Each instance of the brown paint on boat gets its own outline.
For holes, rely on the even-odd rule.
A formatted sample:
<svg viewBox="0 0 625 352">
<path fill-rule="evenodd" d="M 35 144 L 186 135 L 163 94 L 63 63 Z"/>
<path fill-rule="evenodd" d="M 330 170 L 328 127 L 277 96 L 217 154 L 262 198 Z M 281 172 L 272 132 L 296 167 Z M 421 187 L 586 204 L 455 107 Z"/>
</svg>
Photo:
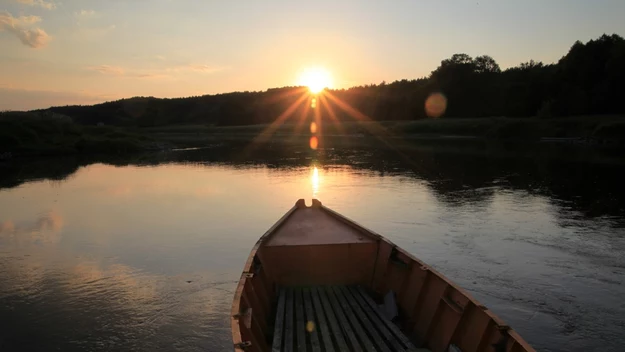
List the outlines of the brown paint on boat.
<svg viewBox="0 0 625 352">
<path fill-rule="evenodd" d="M 383 237 L 325 207 L 315 199 L 310 207 L 306 207 L 304 200 L 300 201 L 262 236 L 251 251 L 236 290 L 232 307 L 231 326 L 235 350 L 256 351 L 319 351 L 342 350 L 394 351 L 398 350 L 419 351 L 423 348 L 435 352 L 449 351 L 451 346 L 462 352 L 490 351 L 497 352 L 511 352 L 534 351 L 518 334 L 467 293 L 430 267 Z M 392 322 L 377 308 L 382 298 L 390 291 L 394 293 L 399 315 Z"/>
</svg>

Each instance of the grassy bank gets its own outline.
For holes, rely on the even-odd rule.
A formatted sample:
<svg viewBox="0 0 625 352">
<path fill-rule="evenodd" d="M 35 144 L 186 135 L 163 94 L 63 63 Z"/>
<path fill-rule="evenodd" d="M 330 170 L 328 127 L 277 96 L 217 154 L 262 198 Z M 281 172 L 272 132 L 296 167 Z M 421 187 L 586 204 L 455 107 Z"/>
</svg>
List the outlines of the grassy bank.
<svg viewBox="0 0 625 352">
<path fill-rule="evenodd" d="M 530 142 L 544 140 L 571 139 L 587 142 L 595 142 L 625 145 L 625 116 L 580 116 L 562 119 L 514 118 L 499 117 L 495 118 L 426 119 L 413 121 L 353 122 L 323 122 L 318 126 L 321 135 L 328 137 L 360 137 L 373 136 L 416 140 L 421 139 L 446 139 L 450 137 L 467 137 L 484 139 L 522 141 Z M 195 144 L 222 138 L 235 139 L 251 139 L 271 132 L 272 138 L 300 138 L 311 135 L 308 122 L 302 123 L 287 123 L 277 126 L 266 125 L 232 126 L 223 127 L 195 125 L 154 127 L 141 130 L 157 139 L 167 140 L 173 143 L 188 143 Z"/>
<path fill-rule="evenodd" d="M 74 123 L 66 116 L 47 113 L 0 113 L 0 154 L 9 152 L 15 155 L 40 155 L 88 153 L 119 154 L 147 150 L 155 150 L 173 147 L 197 147 L 230 140 L 269 142 L 277 140 L 284 141 L 306 141 L 311 135 L 309 121 L 291 122 L 278 125 L 222 126 L 190 125 L 172 125 L 146 128 L 134 127 L 85 126 Z M 356 122 L 335 122 L 325 121 L 318 124 L 317 134 L 322 136 L 327 146 L 376 145 L 380 140 L 385 141 L 424 143 L 450 143 L 451 139 L 474 139 L 504 141 L 534 142 L 543 140 L 568 141 L 591 144 L 625 145 L 625 116 L 581 116 L 562 119 L 517 118 L 500 118 L 426 119 L 412 121 Z"/>
<path fill-rule="evenodd" d="M 546 119 L 532 118 L 507 118 L 503 117 L 493 118 L 458 119 L 429 119 L 407 122 L 401 122 L 391 126 L 392 130 L 404 135 L 414 135 L 418 134 L 471 136 L 505 140 L 538 140 L 548 138 L 576 138 L 588 140 L 619 142 L 625 142 L 625 116 L 577 116 L 575 117 Z"/>
</svg>

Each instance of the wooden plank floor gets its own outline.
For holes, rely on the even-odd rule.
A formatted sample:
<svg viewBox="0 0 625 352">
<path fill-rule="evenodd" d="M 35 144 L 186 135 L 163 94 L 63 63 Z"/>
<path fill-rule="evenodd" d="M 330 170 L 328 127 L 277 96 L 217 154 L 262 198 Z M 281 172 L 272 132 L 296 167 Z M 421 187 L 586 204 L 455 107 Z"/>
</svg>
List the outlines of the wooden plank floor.
<svg viewBox="0 0 625 352">
<path fill-rule="evenodd" d="M 390 321 L 380 312 L 375 303 L 360 286 L 317 286 L 315 287 L 295 288 L 289 287 L 280 289 L 278 293 L 279 297 L 273 340 L 272 352 L 285 351 L 308 351 L 313 352 L 348 351 L 418 351 L 415 347 L 396 325 Z"/>
</svg>

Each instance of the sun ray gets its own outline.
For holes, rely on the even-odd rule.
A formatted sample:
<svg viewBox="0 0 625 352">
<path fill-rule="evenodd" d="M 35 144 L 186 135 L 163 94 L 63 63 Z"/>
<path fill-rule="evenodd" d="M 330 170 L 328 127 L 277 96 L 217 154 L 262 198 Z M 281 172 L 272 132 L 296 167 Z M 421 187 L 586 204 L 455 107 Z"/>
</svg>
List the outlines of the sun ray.
<svg viewBox="0 0 625 352">
<path fill-rule="evenodd" d="M 267 141 L 273 134 L 278 127 L 284 123 L 284 121 L 290 117 L 304 100 L 307 98 L 308 94 L 304 93 L 294 102 L 280 115 L 267 127 L 257 136 L 252 140 L 251 144 L 258 143 L 263 143 Z"/>
<path fill-rule="evenodd" d="M 308 118 L 310 111 L 310 109 L 312 98 L 308 93 L 308 99 L 307 103 L 304 108 L 304 110 L 301 116 L 298 121 L 298 122 L 295 128 L 295 133 L 296 135 L 300 133 L 304 128 L 306 124 L 307 121 L 308 123 Z"/>
<path fill-rule="evenodd" d="M 308 94 L 308 87 L 288 87 L 286 88 L 278 88 L 281 89 L 285 89 L 285 91 L 281 92 L 276 95 L 272 96 L 264 102 L 269 104 L 273 104 L 281 102 L 296 95 Z M 269 89 L 266 93 L 270 93 Z"/>
<path fill-rule="evenodd" d="M 345 134 L 345 131 L 343 127 L 334 110 L 324 94 L 323 94 L 319 96 L 320 100 L 320 106 L 322 106 L 329 116 L 333 121 L 334 127 L 335 125 L 337 129 L 340 134 L 343 135 Z"/>
<path fill-rule="evenodd" d="M 319 105 L 321 104 L 320 101 L 316 103 L 316 107 L 313 110 L 314 117 L 314 121 L 316 124 L 316 131 L 315 135 L 316 135 L 318 139 L 319 145 L 323 145 L 323 125 L 321 117 L 321 109 Z"/>
<path fill-rule="evenodd" d="M 369 131 L 371 135 L 379 140 L 393 150 L 410 165 L 416 165 L 411 158 L 407 157 L 398 147 L 399 144 L 408 144 L 403 142 L 401 138 L 394 138 L 395 136 L 386 128 L 382 126 L 376 121 L 336 97 L 328 91 L 324 92 L 328 98 L 340 108 L 351 116 L 360 121 L 363 122 L 363 126 Z"/>
<path fill-rule="evenodd" d="M 353 117 L 359 120 L 364 121 L 373 121 L 371 118 L 354 108 L 350 105 L 344 102 L 338 98 L 334 96 L 331 92 L 326 92 L 326 96 L 334 103 L 340 108 Z"/>
<path fill-rule="evenodd" d="M 335 104 L 342 110 L 360 122 L 365 122 L 361 125 L 365 128 L 375 137 L 379 139 L 385 137 L 390 137 L 391 133 L 384 127 L 371 118 L 336 97 L 330 92 L 326 92 L 325 96 Z"/>
</svg>

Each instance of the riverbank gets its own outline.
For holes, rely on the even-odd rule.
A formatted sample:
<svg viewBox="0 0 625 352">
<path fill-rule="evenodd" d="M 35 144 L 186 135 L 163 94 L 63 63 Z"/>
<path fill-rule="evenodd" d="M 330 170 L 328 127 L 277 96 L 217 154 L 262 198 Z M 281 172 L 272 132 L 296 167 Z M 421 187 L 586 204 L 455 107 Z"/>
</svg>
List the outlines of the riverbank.
<svg viewBox="0 0 625 352">
<path fill-rule="evenodd" d="M 82 154 L 121 154 L 144 151 L 191 147 L 201 147 L 224 141 L 247 141 L 251 143 L 265 143 L 277 141 L 296 142 L 308 141 L 311 136 L 310 122 L 304 121 L 274 125 L 224 126 L 192 125 L 171 125 L 155 127 L 140 127 L 86 126 L 77 124 L 63 115 L 27 113 L 5 113 L 0 116 L 0 153 L 5 160 L 15 156 Z M 341 122 L 321 121 L 317 123 L 315 135 L 319 137 L 320 147 L 395 145 L 427 143 L 436 144 L 463 143 L 472 140 L 531 143 L 539 142 L 558 143 L 572 143 L 586 145 L 605 145 L 619 147 L 625 146 L 625 116 L 579 116 L 575 117 L 546 119 L 532 118 L 473 118 L 453 119 L 449 118 L 408 121 L 385 121 Z"/>
<path fill-rule="evenodd" d="M 353 139 L 369 137 L 365 140 L 384 140 L 396 143 L 398 140 L 411 142 L 428 141 L 441 141 L 477 139 L 503 141 L 534 142 L 568 143 L 614 145 L 625 145 L 625 116 L 579 116 L 562 119 L 514 118 L 498 117 L 494 118 L 434 119 L 426 119 L 411 121 L 322 122 L 317 124 L 317 135 L 329 139 Z M 191 125 L 154 127 L 141 129 L 154 138 L 188 146 L 197 146 L 220 139 L 246 139 L 260 141 L 276 140 L 276 138 L 302 140 L 311 136 L 308 122 L 282 124 L 278 126 L 266 125 L 234 126 L 213 126 Z"/>
<path fill-rule="evenodd" d="M 21 113 L 2 113 L 0 117 L 0 154 L 4 160 L 17 156 L 40 156 L 53 155 L 110 153 L 119 154 L 150 150 L 156 150 L 167 147 L 165 143 L 154 138 L 140 130 L 129 128 L 106 126 L 86 126 L 73 123 L 71 119 L 61 115 L 49 114 Z"/>
</svg>

